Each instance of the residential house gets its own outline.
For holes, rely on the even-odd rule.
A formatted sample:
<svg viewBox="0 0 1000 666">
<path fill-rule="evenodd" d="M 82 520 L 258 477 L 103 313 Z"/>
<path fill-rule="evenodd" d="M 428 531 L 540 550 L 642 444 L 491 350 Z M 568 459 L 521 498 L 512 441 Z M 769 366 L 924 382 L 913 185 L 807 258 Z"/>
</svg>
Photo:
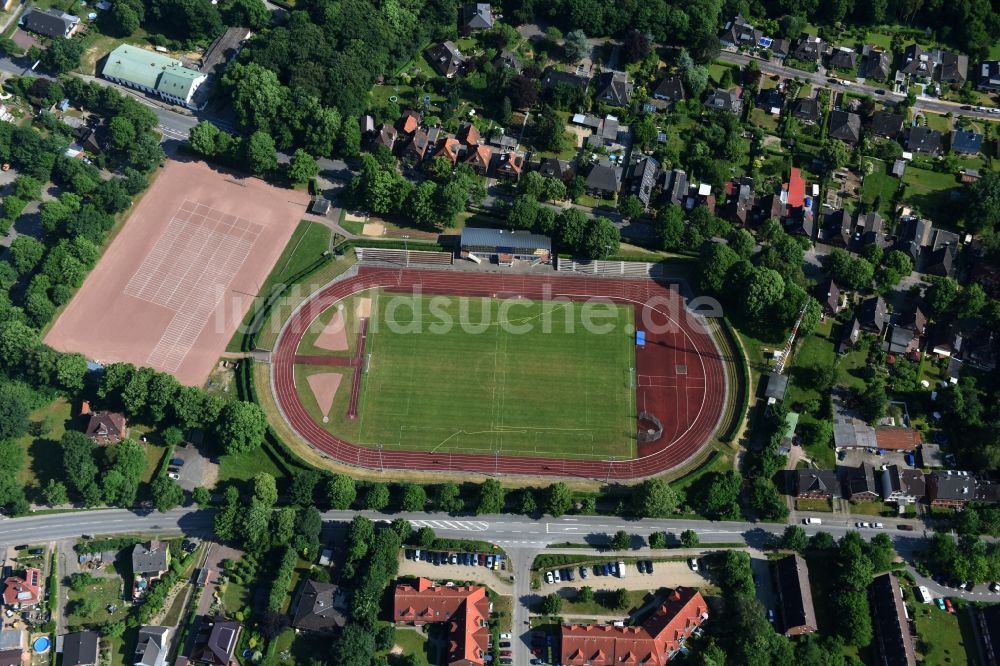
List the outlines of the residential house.
<svg viewBox="0 0 1000 666">
<path fill-rule="evenodd" d="M 642 202 L 644 207 L 648 208 L 650 200 L 659 172 L 659 162 L 650 156 L 640 156 L 637 160 L 634 156 L 627 177 L 627 189 L 628 193 L 636 196 Z"/>
<path fill-rule="evenodd" d="M 30 567 L 17 574 L 12 573 L 4 580 L 2 597 L 3 605 L 11 609 L 27 609 L 38 604 L 42 596 L 42 574 L 39 569 Z"/>
<path fill-rule="evenodd" d="M 885 330 L 889 320 L 888 313 L 885 301 L 881 296 L 877 296 L 868 299 L 861 304 L 856 313 L 857 320 L 862 328 L 875 334 L 881 336 Z"/>
<path fill-rule="evenodd" d="M 807 499 L 829 499 L 836 495 L 840 496 L 840 484 L 835 470 L 799 469 L 795 471 L 796 487 L 796 497 Z"/>
<path fill-rule="evenodd" d="M 902 128 L 904 117 L 902 114 L 892 113 L 884 111 L 879 111 L 872 115 L 872 131 L 874 135 L 894 139 L 897 137 Z"/>
<path fill-rule="evenodd" d="M 37 8 L 32 8 L 22 17 L 20 24 L 23 29 L 55 39 L 72 37 L 80 25 L 80 18 L 54 8 L 44 10 Z"/>
<path fill-rule="evenodd" d="M 851 215 L 842 209 L 827 212 L 824 217 L 821 239 L 824 243 L 846 249 L 851 246 L 853 234 L 853 227 Z"/>
<path fill-rule="evenodd" d="M 838 353 L 842 354 L 857 345 L 861 334 L 861 328 L 859 320 L 855 317 L 842 331 L 843 335 L 838 345 Z M 836 435 L 836 427 L 835 432 Z"/>
<path fill-rule="evenodd" d="M 499 53 L 494 60 L 493 63 L 496 68 L 509 68 L 519 75 L 523 70 L 523 65 L 519 57 L 514 51 L 504 50 Z"/>
<path fill-rule="evenodd" d="M 662 78 L 654 89 L 652 95 L 653 99 L 665 102 L 669 104 L 680 101 L 686 100 L 686 94 L 681 77 L 671 76 Z"/>
<path fill-rule="evenodd" d="M 969 472 L 946 470 L 934 470 L 926 476 L 927 488 L 927 497 L 931 506 L 938 507 L 946 507 L 962 509 L 966 504 L 974 499 L 976 494 L 976 480 Z"/>
<path fill-rule="evenodd" d="M 378 129 L 375 135 L 373 136 L 371 146 L 375 148 L 382 146 L 392 153 L 398 136 L 398 130 L 392 125 L 382 123 Z"/>
<path fill-rule="evenodd" d="M 775 561 L 776 586 L 778 593 L 782 621 L 785 636 L 797 636 L 817 631 L 818 626 L 810 587 L 807 564 L 799 554 L 793 554 Z"/>
<path fill-rule="evenodd" d="M 812 199 L 806 196 L 806 184 L 801 175 L 800 169 L 792 167 L 790 171 L 789 179 L 782 187 L 780 198 L 784 208 L 781 215 L 786 232 L 790 234 L 804 236 L 811 241 L 814 234 L 814 216 Z"/>
<path fill-rule="evenodd" d="M 964 154 L 975 154 L 980 152 L 984 139 L 983 135 L 973 130 L 955 129 L 951 135 L 951 148 L 952 152 Z"/>
<path fill-rule="evenodd" d="M 720 42 L 723 47 L 756 47 L 760 42 L 763 35 L 762 31 L 749 24 L 741 14 L 737 14 L 735 18 L 727 23 L 724 30 L 720 36 Z"/>
<path fill-rule="evenodd" d="M 447 633 L 448 652 L 445 663 L 471 666 L 480 666 L 486 663 L 490 633 L 488 623 L 491 605 L 484 587 L 457 585 L 440 586 L 425 578 L 419 578 L 415 585 L 397 582 L 394 590 L 392 621 L 397 625 L 410 625 L 419 626 L 442 623 Z"/>
<path fill-rule="evenodd" d="M 981 61 L 978 71 L 976 86 L 979 90 L 993 92 L 1000 92 L 1000 60 Z"/>
<path fill-rule="evenodd" d="M 708 92 L 705 99 L 704 104 L 708 108 L 720 111 L 726 111 L 735 114 L 740 114 L 742 107 L 742 102 L 739 89 L 733 89 L 731 90 L 713 90 Z"/>
<path fill-rule="evenodd" d="M 917 126 L 908 129 L 906 141 L 906 147 L 908 151 L 917 152 L 932 155 L 939 155 L 942 150 L 942 135 L 939 131 L 931 129 L 925 126 Z"/>
<path fill-rule="evenodd" d="M 913 43 L 904 50 L 903 61 L 903 65 L 900 69 L 901 73 L 910 78 L 931 79 L 933 78 L 937 64 L 932 58 L 932 53 L 925 51 L 919 44 Z"/>
<path fill-rule="evenodd" d="M 773 57 L 779 60 L 785 59 L 791 51 L 791 43 L 789 39 L 785 38 L 776 38 L 772 41 L 770 49 Z"/>
<path fill-rule="evenodd" d="M 859 467 L 846 467 L 844 482 L 845 496 L 851 501 L 874 501 L 879 499 L 878 487 L 875 481 L 875 469 L 870 463 L 862 463 Z"/>
<path fill-rule="evenodd" d="M 432 66 L 440 75 L 451 78 L 464 67 L 466 58 L 452 41 L 445 41 L 428 47 L 425 51 L 425 55 Z"/>
<path fill-rule="evenodd" d="M 787 389 L 789 376 L 772 372 L 768 376 L 765 392 L 768 404 L 772 404 L 783 400 Z"/>
<path fill-rule="evenodd" d="M 978 628 L 978 634 L 985 658 L 986 666 L 1000 666 L 1000 605 L 986 605 L 978 608 L 974 611 Z"/>
<path fill-rule="evenodd" d="M 914 271 L 944 276 L 951 275 L 953 269 L 952 265 L 957 248 L 959 237 L 953 232 L 933 228 L 932 221 L 908 215 L 901 218 L 895 248 L 908 254 L 913 261 Z"/>
<path fill-rule="evenodd" d="M 589 114 L 575 114 L 572 120 L 575 124 L 580 124 L 593 130 L 593 132 L 586 140 L 586 145 L 596 148 L 603 146 L 611 146 L 617 143 L 620 129 L 620 123 L 618 117 L 612 115 L 608 115 L 601 119 Z"/>
<path fill-rule="evenodd" d="M 828 45 L 819 37 L 804 35 L 793 51 L 792 56 L 797 60 L 810 63 L 819 64 L 828 49 Z"/>
<path fill-rule="evenodd" d="M 237 666 L 236 652 L 242 628 L 241 622 L 231 621 L 219 616 L 212 619 L 205 618 L 199 626 L 199 630 L 194 640 L 190 658 L 191 663 L 206 664 L 210 666 Z"/>
<path fill-rule="evenodd" d="M 345 595 L 336 584 L 318 582 L 313 580 L 307 580 L 301 586 L 293 608 L 291 625 L 298 630 L 317 632 L 328 632 L 345 625 L 349 611 Z"/>
<path fill-rule="evenodd" d="M 686 172 L 680 169 L 675 169 L 665 172 L 663 190 L 664 194 L 663 199 L 665 204 L 671 204 L 683 206 L 689 189 L 689 184 Z"/>
<path fill-rule="evenodd" d="M 953 84 L 959 86 L 963 85 L 967 79 L 968 63 L 968 56 L 964 54 L 958 54 L 945 51 L 939 51 L 938 60 L 940 64 L 939 75 L 938 77 L 941 82 Z"/>
<path fill-rule="evenodd" d="M 481 145 L 477 145 L 469 148 L 466 158 L 466 163 L 479 175 L 484 176 L 488 173 L 492 157 L 492 151 L 489 146 Z"/>
<path fill-rule="evenodd" d="M 421 127 L 415 130 L 409 140 L 405 145 L 400 154 L 400 159 L 405 162 L 416 165 L 423 161 L 426 156 L 428 149 L 433 143 L 429 135 L 428 131 Z"/>
<path fill-rule="evenodd" d="M 480 30 L 488 30 L 494 28 L 494 19 L 491 7 L 489 3 L 471 3 L 463 6 L 460 11 L 460 30 L 464 36 Z"/>
<path fill-rule="evenodd" d="M 549 66 L 543 73 L 540 80 L 543 90 L 550 90 L 559 86 L 566 86 L 578 89 L 585 89 L 589 86 L 590 80 L 588 77 L 576 75 L 576 74 L 559 70 Z"/>
<path fill-rule="evenodd" d="M 784 94 L 777 88 L 770 88 L 759 92 L 757 100 L 757 106 L 773 115 L 779 116 L 784 106 L 785 100 Z"/>
<path fill-rule="evenodd" d="M 854 50 L 846 47 L 834 47 L 831 51 L 828 61 L 828 67 L 834 69 L 849 71 L 853 73 L 857 67 L 857 55 Z"/>
<path fill-rule="evenodd" d="M 830 112 L 829 121 L 829 136 L 849 144 L 855 144 L 860 140 L 861 134 L 861 119 L 858 114 L 836 110 Z"/>
<path fill-rule="evenodd" d="M 801 98 L 796 101 L 793 107 L 792 116 L 802 122 L 809 124 L 814 124 L 820 121 L 821 114 L 818 101 L 815 97 L 810 97 L 806 98 Z"/>
<path fill-rule="evenodd" d="M 786 214 L 786 206 L 782 199 L 783 195 L 778 193 L 773 193 L 759 198 L 752 214 L 754 222 L 758 224 L 769 219 L 780 219 Z"/>
<path fill-rule="evenodd" d="M 507 135 L 501 128 L 497 128 L 492 131 L 487 140 L 487 144 L 492 147 L 499 149 L 500 152 L 508 152 L 516 150 L 518 145 L 518 141 L 516 137 L 511 135 Z"/>
<path fill-rule="evenodd" d="M 884 501 L 900 504 L 910 504 L 922 501 L 926 494 L 926 484 L 924 475 L 920 470 L 906 468 L 896 464 L 891 464 L 883 471 L 880 479 L 881 483 L 881 495 Z"/>
<path fill-rule="evenodd" d="M 539 168 L 539 172 L 546 177 L 559 179 L 565 182 L 573 179 L 576 174 L 576 168 L 574 163 L 566 160 L 562 160 L 555 158 L 542 158 Z"/>
<path fill-rule="evenodd" d="M 89 402 L 84 400 L 82 407 L 82 416 L 87 417 L 86 435 L 97 444 L 103 445 L 116 443 L 127 437 L 128 431 L 125 416 L 117 412 L 101 411 L 91 412 Z"/>
<path fill-rule="evenodd" d="M 815 295 L 826 313 L 830 315 L 835 315 L 843 308 L 842 301 L 841 291 L 837 284 L 831 279 L 827 279 L 817 285 Z"/>
<path fill-rule="evenodd" d="M 397 127 L 402 134 L 412 134 L 418 129 L 422 122 L 422 115 L 416 111 L 408 109 L 402 113 L 397 122 Z"/>
<path fill-rule="evenodd" d="M 98 651 L 99 635 L 93 631 L 83 631 L 67 634 L 63 638 L 62 666 L 97 666 L 99 659 Z"/>
<path fill-rule="evenodd" d="M 436 158 L 440 157 L 447 158 L 453 165 L 457 163 L 462 144 L 456 139 L 447 135 L 440 143 L 437 149 L 432 156 Z"/>
<path fill-rule="evenodd" d="M 893 163 L 891 170 L 891 174 L 897 178 L 902 179 L 905 172 L 906 165 L 906 161 L 902 159 L 896 159 Z"/>
<path fill-rule="evenodd" d="M 630 103 L 634 86 L 629 80 L 627 72 L 607 71 L 598 76 L 595 82 L 595 99 L 599 102 L 616 107 L 628 107 Z"/>
<path fill-rule="evenodd" d="M 856 220 L 856 226 L 854 236 L 856 250 L 860 251 L 861 249 L 870 245 L 876 245 L 880 247 L 885 247 L 886 242 L 883 230 L 884 226 L 884 221 L 880 214 L 876 212 L 870 212 L 863 214 L 859 213 Z"/>
<path fill-rule="evenodd" d="M 163 626 L 144 626 L 139 629 L 133 660 L 133 666 L 165 666 L 168 657 L 170 629 Z"/>
<path fill-rule="evenodd" d="M 466 122 L 461 124 L 455 138 L 462 145 L 468 147 L 474 146 L 481 143 L 481 136 L 477 127 L 472 122 Z"/>
<path fill-rule="evenodd" d="M 683 650 L 687 639 L 708 619 L 708 605 L 700 593 L 692 588 L 677 587 L 668 595 L 664 602 L 652 611 L 640 625 L 626 626 L 621 623 L 597 625 L 561 625 L 560 630 L 560 644 L 555 661 L 566 665 L 615 666 L 622 664 L 664 664 Z"/>
<path fill-rule="evenodd" d="M 885 573 L 875 577 L 869 588 L 869 599 L 872 613 L 875 638 L 872 645 L 879 656 L 878 663 L 888 666 L 917 666 L 913 638 L 910 633 L 908 617 L 901 589 L 897 579 L 893 573 Z"/>
<path fill-rule="evenodd" d="M 374 135 L 376 126 L 374 117 L 368 114 L 365 114 L 359 118 L 359 127 L 363 141 L 369 141 L 372 136 Z"/>
<path fill-rule="evenodd" d="M 872 45 L 864 45 L 862 49 L 862 58 L 860 72 L 861 76 L 867 79 L 872 79 L 880 81 L 888 81 L 891 77 L 892 55 Z"/>
<path fill-rule="evenodd" d="M 924 264 L 922 273 L 944 277 L 951 277 L 954 272 L 954 261 L 957 251 L 957 247 L 952 245 L 944 245 L 937 248 L 931 249 Z"/>
<path fill-rule="evenodd" d="M 585 185 L 587 192 L 594 196 L 606 198 L 610 198 L 619 190 L 621 179 L 621 168 L 613 166 L 607 163 L 601 162 L 594 164 L 586 178 Z"/>
<path fill-rule="evenodd" d="M 727 203 L 721 214 L 732 223 L 742 226 L 747 224 L 755 202 L 754 187 L 754 179 L 747 177 L 743 177 L 726 183 Z"/>
<path fill-rule="evenodd" d="M 496 163 L 495 172 L 498 177 L 504 178 L 509 180 L 518 181 L 523 172 L 525 164 L 525 155 L 515 152 L 501 152 L 495 159 Z"/>
<path fill-rule="evenodd" d="M 130 45 L 122 44 L 109 53 L 101 70 L 101 76 L 109 80 L 160 98 L 171 103 L 195 110 L 205 105 L 203 100 L 196 102 L 195 95 L 208 78 L 207 74 L 195 69 L 185 66 L 183 62 L 159 53 Z"/>
<path fill-rule="evenodd" d="M 134 598 L 138 598 L 146 592 L 151 582 L 157 580 L 169 569 L 170 559 L 169 547 L 167 543 L 153 540 L 144 544 L 138 544 L 134 546 L 131 554 L 133 578 L 133 585 L 132 590 Z"/>
<path fill-rule="evenodd" d="M 921 443 L 920 433 L 917 431 L 908 427 L 896 426 L 881 426 L 876 429 L 876 442 L 879 449 L 887 451 L 912 452 L 916 450 Z"/>
<path fill-rule="evenodd" d="M 27 663 L 29 658 L 28 654 L 27 631 L 20 628 L 4 628 L 0 627 L 0 666 L 22 666 L 22 662 Z"/>
<path fill-rule="evenodd" d="M 926 318 L 920 309 L 916 307 L 914 311 L 900 314 L 894 321 L 890 335 L 887 341 L 887 351 L 896 354 L 909 354 L 919 350 L 927 322 Z"/>
</svg>

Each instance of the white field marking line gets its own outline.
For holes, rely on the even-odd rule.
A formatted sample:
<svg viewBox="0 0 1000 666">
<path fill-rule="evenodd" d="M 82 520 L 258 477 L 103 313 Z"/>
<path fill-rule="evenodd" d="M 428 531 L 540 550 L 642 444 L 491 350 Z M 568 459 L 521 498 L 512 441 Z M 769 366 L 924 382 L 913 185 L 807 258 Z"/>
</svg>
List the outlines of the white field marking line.
<svg viewBox="0 0 1000 666">
<path fill-rule="evenodd" d="M 186 224 L 186 220 L 181 220 L 175 216 L 168 224 L 166 228 L 130 279 L 124 290 L 124 294 L 144 300 L 149 300 L 145 295 L 146 288 L 153 276 L 159 276 L 159 269 L 161 265 L 170 255 L 170 250 L 174 245 L 182 230 Z"/>
<path fill-rule="evenodd" d="M 186 257 L 188 261 L 175 261 L 167 267 L 167 274 L 163 276 L 163 280 L 160 286 L 149 300 L 154 303 L 164 305 L 168 307 L 172 296 L 176 291 L 179 285 L 183 283 L 188 275 L 199 268 L 203 268 L 202 256 L 208 243 L 213 239 L 213 235 L 203 225 L 196 224 L 187 230 L 187 238 L 182 240 L 182 247 L 179 252 L 175 253 L 174 257 Z M 187 250 L 195 245 L 197 249 Z M 176 270 L 177 274 L 171 274 Z"/>
</svg>

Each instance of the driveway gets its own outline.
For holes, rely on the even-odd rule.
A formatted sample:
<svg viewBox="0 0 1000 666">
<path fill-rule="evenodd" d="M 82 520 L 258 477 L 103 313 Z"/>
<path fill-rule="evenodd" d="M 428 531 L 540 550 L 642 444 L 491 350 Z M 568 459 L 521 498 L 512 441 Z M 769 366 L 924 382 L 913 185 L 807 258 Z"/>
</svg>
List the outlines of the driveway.
<svg viewBox="0 0 1000 666">
<path fill-rule="evenodd" d="M 173 457 L 184 461 L 183 465 L 177 467 L 179 478 L 177 482 L 180 487 L 187 491 L 191 491 L 198 487 L 210 488 L 214 486 L 218 473 L 218 466 L 205 457 L 196 447 L 189 443 L 182 446 L 175 447 Z"/>
<path fill-rule="evenodd" d="M 205 586 L 201 589 L 197 615 L 207 615 L 212 607 L 215 595 L 218 591 L 221 573 L 220 569 L 222 560 L 237 560 L 243 557 L 242 551 L 214 543 L 210 543 L 202 567 L 207 568 L 209 572 Z"/>
<path fill-rule="evenodd" d="M 751 551 L 751 567 L 756 586 L 756 593 L 758 599 L 766 609 L 774 610 L 777 616 L 778 611 L 778 601 L 770 568 L 770 563 L 762 553 L 755 551 Z"/>
</svg>

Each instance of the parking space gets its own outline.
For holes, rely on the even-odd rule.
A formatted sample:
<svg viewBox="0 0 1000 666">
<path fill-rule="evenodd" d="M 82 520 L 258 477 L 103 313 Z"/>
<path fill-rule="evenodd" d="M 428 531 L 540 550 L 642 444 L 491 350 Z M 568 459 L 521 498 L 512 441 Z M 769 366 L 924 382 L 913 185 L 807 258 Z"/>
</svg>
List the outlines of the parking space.
<svg viewBox="0 0 1000 666">
<path fill-rule="evenodd" d="M 575 580 L 569 581 L 563 580 L 558 583 L 545 583 L 545 571 L 540 572 L 542 577 L 541 593 L 547 593 L 556 589 L 589 587 L 595 590 L 655 590 L 661 588 L 689 587 L 702 588 L 711 584 L 710 580 L 705 576 L 703 571 L 693 571 L 687 562 L 670 561 L 666 562 L 653 562 L 653 573 L 640 573 L 635 562 L 625 561 L 624 577 L 612 575 L 597 575 L 593 572 L 596 565 L 587 565 L 588 577 L 583 578 L 580 566 L 562 567 L 560 569 L 572 568 Z"/>
<path fill-rule="evenodd" d="M 884 465 L 891 465 L 895 464 L 905 468 L 911 467 L 907 462 L 905 453 L 897 451 L 887 451 L 881 455 L 876 451 L 870 449 L 851 448 L 838 450 L 838 464 L 842 466 L 853 467 L 859 467 L 863 462 L 873 465 L 876 469 L 880 469 Z"/>
<path fill-rule="evenodd" d="M 214 485 L 218 475 L 218 465 L 212 462 L 207 458 L 192 444 L 187 444 L 182 446 L 175 447 L 172 459 L 183 462 L 179 465 L 171 464 L 170 473 L 177 474 L 177 482 L 184 490 L 191 491 L 198 487 L 210 488 Z"/>
<path fill-rule="evenodd" d="M 401 551 L 400 558 L 399 575 L 404 576 L 417 576 L 435 580 L 469 581 L 486 585 L 490 587 L 500 594 L 509 595 L 513 594 L 513 587 L 511 581 L 514 573 L 505 565 L 504 569 L 495 571 L 484 566 L 475 566 L 459 564 L 442 564 L 436 565 L 428 561 L 407 559 Z"/>
</svg>

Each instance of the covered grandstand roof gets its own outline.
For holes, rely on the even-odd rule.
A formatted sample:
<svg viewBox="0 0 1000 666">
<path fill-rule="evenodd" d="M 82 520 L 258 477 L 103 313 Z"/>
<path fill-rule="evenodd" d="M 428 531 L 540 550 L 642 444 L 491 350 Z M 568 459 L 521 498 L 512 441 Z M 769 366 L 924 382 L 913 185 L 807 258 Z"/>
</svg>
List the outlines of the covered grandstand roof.
<svg viewBox="0 0 1000 666">
<path fill-rule="evenodd" d="M 479 246 L 531 248 L 551 251 L 551 241 L 548 237 L 524 231 L 509 231 L 498 229 L 465 227 L 462 232 L 461 243 L 462 247 Z"/>
</svg>

